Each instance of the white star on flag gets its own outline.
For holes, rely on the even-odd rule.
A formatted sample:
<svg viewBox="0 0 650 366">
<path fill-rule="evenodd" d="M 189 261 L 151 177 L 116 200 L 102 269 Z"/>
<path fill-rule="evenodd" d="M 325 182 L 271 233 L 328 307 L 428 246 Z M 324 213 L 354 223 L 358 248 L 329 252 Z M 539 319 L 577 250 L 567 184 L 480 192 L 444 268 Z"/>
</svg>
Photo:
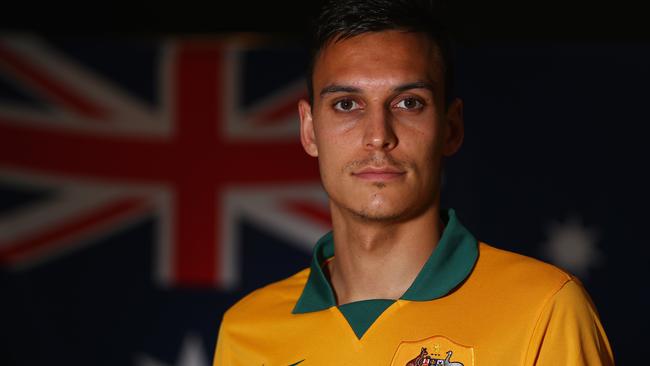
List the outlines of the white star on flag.
<svg viewBox="0 0 650 366">
<path fill-rule="evenodd" d="M 555 221 L 549 224 L 547 228 L 547 241 L 542 244 L 542 253 L 543 257 L 560 267 L 579 277 L 581 279 L 587 279 L 589 268 L 601 264 L 603 260 L 603 256 L 596 245 L 597 241 L 598 235 L 595 229 L 586 227 L 582 224 L 582 220 L 576 216 L 572 216 L 564 222 Z"/>
<path fill-rule="evenodd" d="M 192 333 L 185 336 L 178 358 L 173 366 L 210 366 L 207 360 L 201 337 Z M 170 366 L 147 355 L 139 355 L 135 362 L 137 366 Z"/>
</svg>

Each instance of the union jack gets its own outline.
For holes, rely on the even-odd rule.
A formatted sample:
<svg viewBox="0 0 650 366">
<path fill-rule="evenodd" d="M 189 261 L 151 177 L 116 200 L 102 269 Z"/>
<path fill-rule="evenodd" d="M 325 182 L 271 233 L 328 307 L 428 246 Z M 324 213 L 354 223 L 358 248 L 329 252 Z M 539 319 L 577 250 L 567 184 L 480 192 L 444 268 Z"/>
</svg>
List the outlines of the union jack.
<svg viewBox="0 0 650 366">
<path fill-rule="evenodd" d="M 326 199 L 319 184 L 316 163 L 302 152 L 297 134 L 296 102 L 305 94 L 302 79 L 288 80 L 249 104 L 243 101 L 244 57 L 260 46 L 238 38 L 222 40 L 182 39 L 165 41 L 158 47 L 157 102 L 153 106 L 68 54 L 40 39 L 14 36 L 0 39 L 0 76 L 48 106 L 41 108 L 0 97 L 0 182 L 20 186 L 44 187 L 57 193 L 51 197 L 22 207 L 0 217 L 0 263 L 10 269 L 22 270 L 64 254 L 143 217 L 157 216 L 158 226 L 155 278 L 164 286 L 216 286 L 226 288 L 237 285 L 239 279 L 236 220 L 242 215 L 306 248 L 329 227 Z"/>
</svg>

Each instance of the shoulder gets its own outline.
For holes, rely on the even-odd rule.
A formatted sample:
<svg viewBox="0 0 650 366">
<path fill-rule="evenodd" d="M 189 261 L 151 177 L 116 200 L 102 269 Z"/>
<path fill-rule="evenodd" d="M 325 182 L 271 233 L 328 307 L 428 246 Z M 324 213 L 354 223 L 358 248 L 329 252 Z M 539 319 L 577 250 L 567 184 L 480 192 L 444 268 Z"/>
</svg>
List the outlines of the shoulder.
<svg viewBox="0 0 650 366">
<path fill-rule="evenodd" d="M 509 251 L 503 250 L 481 242 L 479 246 L 479 257 L 475 266 L 473 275 L 477 277 L 479 281 L 488 281 L 492 284 L 516 291 L 518 289 L 525 289 L 526 293 L 548 297 L 552 296 L 570 281 L 576 280 L 571 274 L 553 265 L 534 258 Z"/>
<path fill-rule="evenodd" d="M 614 365 L 613 352 L 595 306 L 587 292 L 578 279 L 573 278 L 568 281 L 547 300 L 539 316 L 530 340 L 526 358 L 530 360 L 525 364 L 556 364 L 575 365 L 579 364 L 600 365 Z"/>
<path fill-rule="evenodd" d="M 286 320 L 301 293 L 309 274 L 309 269 L 305 269 L 286 279 L 269 284 L 250 293 L 237 302 L 224 313 L 219 329 L 214 359 L 214 364 L 233 364 L 235 359 L 241 357 L 236 351 L 235 344 L 243 338 L 249 340 L 260 334 L 274 334 L 278 326 Z"/>
<path fill-rule="evenodd" d="M 541 279 L 551 281 L 558 281 L 563 283 L 572 279 L 571 274 L 549 263 L 527 256 L 513 252 L 497 248 L 485 243 L 479 242 L 479 258 L 477 264 L 482 266 L 486 269 L 497 273 L 501 272 L 505 275 L 511 275 L 516 273 L 541 276 Z"/>
<path fill-rule="evenodd" d="M 251 320 L 260 321 L 266 318 L 272 319 L 281 314 L 285 316 L 291 312 L 302 292 L 310 271 L 308 267 L 287 278 L 270 284 L 255 290 L 245 296 L 226 311 L 223 320 L 225 322 L 237 322 Z"/>
<path fill-rule="evenodd" d="M 469 279 L 472 288 L 482 295 L 486 304 L 497 303 L 501 311 L 507 312 L 509 316 L 520 316 L 522 325 L 531 326 L 526 365 L 543 364 L 574 365 L 578 364 L 613 365 L 613 358 L 611 348 L 593 301 L 578 278 L 551 264 L 523 255 L 493 247 L 484 243 L 479 243 L 479 258 Z"/>
</svg>

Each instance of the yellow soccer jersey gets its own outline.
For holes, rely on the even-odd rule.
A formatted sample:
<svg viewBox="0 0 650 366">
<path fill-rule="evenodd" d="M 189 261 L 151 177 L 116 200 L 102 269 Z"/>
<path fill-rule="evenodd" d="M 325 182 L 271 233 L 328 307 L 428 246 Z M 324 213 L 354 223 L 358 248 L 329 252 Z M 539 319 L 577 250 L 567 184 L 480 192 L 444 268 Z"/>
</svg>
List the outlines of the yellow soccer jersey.
<svg viewBox="0 0 650 366">
<path fill-rule="evenodd" d="M 331 232 L 320 239 L 315 248 L 311 267 L 288 278 L 252 292 L 225 313 L 219 333 L 214 361 L 214 366 L 247 365 L 283 366 L 338 365 L 458 366 L 553 365 L 613 365 L 612 351 L 593 304 L 578 280 L 553 266 L 531 258 L 498 249 L 477 241 L 460 223 L 451 209 L 442 214 L 446 224 L 439 243 L 406 293 L 398 300 L 381 299 L 361 301 L 337 306 L 332 288 L 322 270 L 323 263 L 335 254 Z"/>
</svg>

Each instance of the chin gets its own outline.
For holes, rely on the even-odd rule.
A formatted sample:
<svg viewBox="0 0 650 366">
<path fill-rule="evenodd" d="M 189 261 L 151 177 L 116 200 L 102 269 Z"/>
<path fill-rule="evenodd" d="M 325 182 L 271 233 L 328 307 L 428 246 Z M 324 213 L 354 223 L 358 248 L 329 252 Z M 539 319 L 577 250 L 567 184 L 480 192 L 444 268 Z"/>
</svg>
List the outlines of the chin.
<svg viewBox="0 0 650 366">
<path fill-rule="evenodd" d="M 416 195 L 408 194 L 405 192 L 389 194 L 383 194 L 373 193 L 364 204 L 359 205 L 360 201 L 355 203 L 357 204 L 348 206 L 354 215 L 365 220 L 381 222 L 397 222 L 410 220 L 422 214 L 433 205 L 435 201 L 433 198 L 423 197 Z"/>
<path fill-rule="evenodd" d="M 374 202 L 366 206 L 355 209 L 349 209 L 353 214 L 359 218 L 367 221 L 384 222 L 394 222 L 406 220 L 411 216 L 408 207 L 395 207 L 384 203 L 378 204 Z"/>
<path fill-rule="evenodd" d="M 380 222 L 387 223 L 398 222 L 406 220 L 407 216 L 399 213 L 373 212 L 361 211 L 355 212 L 353 211 L 356 217 L 364 221 L 371 222 L 375 222 L 379 223 Z"/>
<path fill-rule="evenodd" d="M 425 197 L 421 197 L 416 190 L 411 187 L 393 185 L 379 186 L 374 183 L 370 186 L 358 184 L 348 189 L 328 192 L 331 204 L 359 219 L 370 222 L 385 222 L 385 223 L 406 221 L 419 215 L 430 206 L 433 202 Z"/>
</svg>

